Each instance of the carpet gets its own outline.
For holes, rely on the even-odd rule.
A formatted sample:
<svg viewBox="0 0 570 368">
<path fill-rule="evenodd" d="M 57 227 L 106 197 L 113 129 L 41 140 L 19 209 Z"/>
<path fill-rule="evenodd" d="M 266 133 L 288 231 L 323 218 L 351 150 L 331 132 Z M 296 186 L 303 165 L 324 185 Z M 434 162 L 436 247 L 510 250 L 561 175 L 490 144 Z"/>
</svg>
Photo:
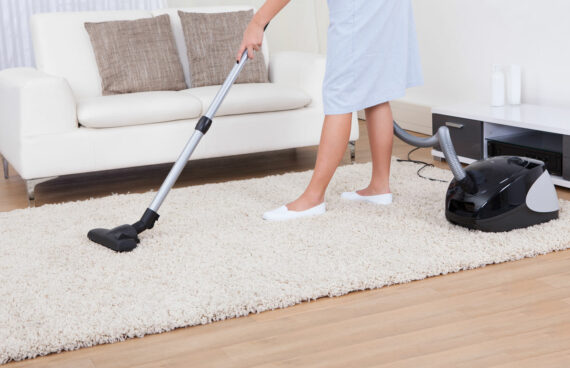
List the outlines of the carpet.
<svg viewBox="0 0 570 368">
<path fill-rule="evenodd" d="M 126 339 L 285 307 L 326 296 L 339 296 L 353 291 L 376 288 L 538 255 L 570 247 L 570 202 L 561 201 L 561 219 L 528 229 L 499 234 L 473 232 L 450 224 L 445 221 L 443 203 L 447 184 L 422 180 L 416 176 L 417 165 L 393 162 L 392 184 L 395 200 L 391 207 L 379 207 L 363 203 L 346 203 L 339 199 L 340 192 L 366 186 L 371 168 L 369 163 L 340 167 L 327 194 L 328 212 L 320 217 L 286 223 L 266 223 L 260 218 L 263 212 L 295 198 L 308 182 L 311 173 L 307 172 L 177 189 L 167 198 L 157 227 L 142 235 L 142 244 L 132 253 L 118 254 L 89 242 L 85 234 L 93 227 L 112 227 L 137 220 L 153 197 L 153 193 L 120 195 L 85 201 L 52 205 L 0 213 L 0 363 Z M 424 174 L 450 180 L 450 171 L 430 168 Z"/>
</svg>

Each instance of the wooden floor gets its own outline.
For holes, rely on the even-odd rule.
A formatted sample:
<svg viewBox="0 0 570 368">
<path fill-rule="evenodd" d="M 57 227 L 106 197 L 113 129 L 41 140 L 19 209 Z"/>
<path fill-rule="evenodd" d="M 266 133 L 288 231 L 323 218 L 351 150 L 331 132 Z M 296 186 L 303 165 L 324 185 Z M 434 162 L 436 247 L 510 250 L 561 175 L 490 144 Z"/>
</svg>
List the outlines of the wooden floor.
<svg viewBox="0 0 570 368">
<path fill-rule="evenodd" d="M 109 345 L 103 345 L 10 364 L 6 367 L 90 368 L 117 367 L 341 367 L 570 367 L 570 251 L 565 251 L 530 259 L 482 268 L 335 298 L 329 298 L 284 309 L 207 325 L 181 329 L 166 333 Z M 316 148 L 307 148 L 221 159 L 191 162 L 179 182 L 179 186 L 234 180 L 311 169 L 314 162 Z M 37 205 L 84 199 L 117 193 L 142 192 L 157 188 L 168 169 L 167 165 L 149 168 L 124 170 L 101 174 L 66 177 L 38 186 Z M 6 211 L 27 206 L 24 183 L 18 176 L 0 180 L 0 210 Z M 370 161 L 365 125 L 361 124 L 362 136 L 357 146 L 357 162 Z M 396 156 L 404 157 L 410 147 L 397 140 L 394 150 Z M 431 161 L 428 150 L 422 150 L 413 157 Z M 570 191 L 559 190 L 560 198 L 570 199 Z M 344 164 L 351 162 L 346 154 Z"/>
</svg>

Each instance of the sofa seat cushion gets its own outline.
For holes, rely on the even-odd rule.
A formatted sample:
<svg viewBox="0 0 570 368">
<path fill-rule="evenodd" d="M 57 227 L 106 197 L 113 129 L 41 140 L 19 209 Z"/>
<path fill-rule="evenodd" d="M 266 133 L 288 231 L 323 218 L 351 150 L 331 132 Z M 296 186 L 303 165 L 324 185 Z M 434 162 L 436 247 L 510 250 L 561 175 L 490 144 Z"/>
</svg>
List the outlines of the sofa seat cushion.
<svg viewBox="0 0 570 368">
<path fill-rule="evenodd" d="M 143 92 L 127 94 L 93 97 L 80 100 L 77 105 L 78 120 L 81 125 L 91 128 L 107 128 L 136 125 L 155 123 L 195 118 L 199 117 L 202 109 L 202 104 L 200 100 L 191 95 L 174 91 L 155 91 L 153 92 Z"/>
<path fill-rule="evenodd" d="M 237 84 L 232 86 L 215 116 L 222 116 L 291 110 L 305 107 L 311 103 L 311 97 L 305 92 L 298 88 L 272 83 L 253 83 L 249 84 Z M 179 93 L 193 96 L 202 102 L 202 114 L 205 114 L 210 105 L 221 86 L 204 86 L 206 87 L 190 88 Z"/>
</svg>

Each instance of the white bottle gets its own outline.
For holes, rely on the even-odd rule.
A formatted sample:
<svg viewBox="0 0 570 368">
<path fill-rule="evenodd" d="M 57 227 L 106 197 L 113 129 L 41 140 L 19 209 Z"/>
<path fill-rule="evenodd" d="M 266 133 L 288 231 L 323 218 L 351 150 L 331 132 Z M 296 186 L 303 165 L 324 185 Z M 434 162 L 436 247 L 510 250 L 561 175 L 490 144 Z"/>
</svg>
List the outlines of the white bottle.
<svg viewBox="0 0 570 368">
<path fill-rule="evenodd" d="M 522 85 L 522 73 L 520 65 L 511 65 L 509 70 L 508 87 L 508 100 L 509 104 L 514 105 L 521 105 Z"/>
<path fill-rule="evenodd" d="M 492 82 L 492 101 L 491 105 L 494 107 L 500 107 L 505 105 L 505 76 L 500 65 L 493 65 Z"/>
</svg>

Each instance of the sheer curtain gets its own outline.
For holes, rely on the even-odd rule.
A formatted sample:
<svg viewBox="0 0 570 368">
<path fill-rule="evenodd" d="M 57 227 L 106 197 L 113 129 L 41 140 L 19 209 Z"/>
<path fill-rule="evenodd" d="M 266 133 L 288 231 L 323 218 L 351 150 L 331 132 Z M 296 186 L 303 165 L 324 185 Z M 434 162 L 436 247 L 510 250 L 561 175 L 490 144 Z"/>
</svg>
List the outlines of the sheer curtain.
<svg viewBox="0 0 570 368">
<path fill-rule="evenodd" d="M 29 19 L 32 14 L 37 13 L 71 11 L 116 10 L 141 9 L 157 9 L 165 6 L 166 0 L 0 0 L 0 69 L 34 65 L 34 59 L 29 26 Z"/>
</svg>

